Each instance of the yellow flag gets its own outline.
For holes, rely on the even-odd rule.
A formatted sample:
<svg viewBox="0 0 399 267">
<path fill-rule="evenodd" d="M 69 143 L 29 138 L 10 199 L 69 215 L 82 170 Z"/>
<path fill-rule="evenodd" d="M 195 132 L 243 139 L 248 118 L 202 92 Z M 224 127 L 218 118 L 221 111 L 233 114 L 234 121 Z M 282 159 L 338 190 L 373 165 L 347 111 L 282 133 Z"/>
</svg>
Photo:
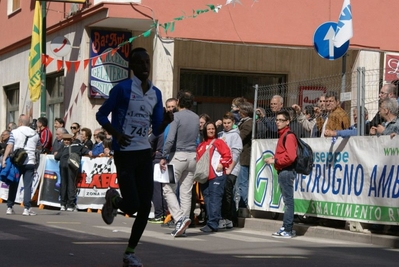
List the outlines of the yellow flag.
<svg viewBox="0 0 399 267">
<path fill-rule="evenodd" d="M 42 33 L 41 34 L 42 26 L 42 21 L 41 6 L 39 1 L 36 1 L 33 23 L 32 33 L 31 46 L 29 56 L 29 68 L 28 72 L 29 76 L 29 82 L 30 98 L 32 102 L 34 102 L 39 99 L 41 90 L 41 57 L 42 51 L 41 47 Z"/>
</svg>

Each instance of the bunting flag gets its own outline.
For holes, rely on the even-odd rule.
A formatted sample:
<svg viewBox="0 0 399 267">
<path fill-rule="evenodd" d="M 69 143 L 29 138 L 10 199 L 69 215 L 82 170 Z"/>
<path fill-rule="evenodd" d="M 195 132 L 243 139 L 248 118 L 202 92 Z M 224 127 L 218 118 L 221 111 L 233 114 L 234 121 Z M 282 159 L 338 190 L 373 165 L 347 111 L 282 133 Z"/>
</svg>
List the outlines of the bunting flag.
<svg viewBox="0 0 399 267">
<path fill-rule="evenodd" d="M 161 27 L 164 28 L 166 34 L 168 31 L 173 32 L 175 28 L 175 22 L 191 18 L 196 18 L 198 15 L 206 13 L 210 11 L 216 12 L 217 14 L 222 7 L 222 5 L 214 6 L 216 5 L 209 4 L 205 6 L 209 7 L 206 9 L 201 9 L 193 10 L 191 16 L 188 16 L 184 15 L 174 18 L 173 21 L 167 22 L 161 24 L 157 24 Z M 236 2 L 241 4 L 242 3 L 238 0 L 227 0 L 226 5 L 232 3 L 234 4 Z M 147 31 L 142 36 L 147 37 L 146 35 Z"/>
<path fill-rule="evenodd" d="M 96 62 L 99 56 L 96 56 L 92 58 L 92 66 L 93 68 L 96 64 Z"/>
<path fill-rule="evenodd" d="M 122 42 L 116 47 L 111 50 L 104 53 L 100 55 L 97 55 L 92 58 L 84 59 L 83 62 L 83 67 L 85 70 L 90 62 L 93 68 L 96 64 L 99 57 L 104 62 L 110 52 L 112 57 L 117 51 L 127 43 L 132 43 L 136 39 L 142 36 L 146 38 L 151 36 L 152 30 L 158 26 L 164 28 L 165 32 L 173 32 L 175 28 L 175 23 L 182 20 L 190 18 L 195 18 L 199 15 L 207 13 L 211 11 L 218 13 L 222 6 L 223 5 L 218 5 L 208 4 L 206 9 L 202 9 L 192 10 L 192 15 L 190 16 L 183 15 L 175 18 L 171 22 L 161 23 L 153 23 L 148 30 L 136 36 L 134 36 Z M 79 61 L 65 61 L 65 66 L 68 73 L 73 66 L 76 73 L 80 66 L 81 62 Z M 48 55 L 41 55 L 41 63 L 47 67 L 54 59 Z M 242 5 L 242 3 L 238 0 L 227 0 L 225 5 L 238 3 Z M 60 71 L 63 66 L 63 60 L 57 60 L 57 70 Z M 255 4 L 258 0 L 253 0 Z M 36 6 L 37 6 L 39 2 L 36 2 Z M 40 94 L 40 87 L 39 89 L 39 96 Z M 32 38 L 33 40 L 33 33 Z"/>
<path fill-rule="evenodd" d="M 90 61 L 90 59 L 85 59 L 84 62 L 84 69 L 86 69 L 88 64 Z"/>
<path fill-rule="evenodd" d="M 57 71 L 60 71 L 62 69 L 63 65 L 63 61 L 61 60 L 57 60 Z"/>
<path fill-rule="evenodd" d="M 74 67 L 76 73 L 78 70 L 80 65 L 80 61 L 76 61 L 74 63 Z"/>
<path fill-rule="evenodd" d="M 72 62 L 70 61 L 65 61 L 65 64 L 67 71 L 68 74 L 69 72 L 70 71 Z"/>
<path fill-rule="evenodd" d="M 338 48 L 340 47 L 348 41 L 353 37 L 352 13 L 351 9 L 350 0 L 344 0 L 344 1 L 341 12 L 339 18 L 337 27 L 334 38 L 334 46 Z"/>
<path fill-rule="evenodd" d="M 35 6 L 33 22 L 31 42 L 31 46 L 29 56 L 29 70 L 28 68 L 29 82 L 30 99 L 33 103 L 39 99 L 41 91 L 41 85 L 42 63 L 41 65 L 42 59 L 41 57 L 42 53 L 41 46 L 42 32 L 41 34 L 42 28 L 42 19 L 41 6 L 39 1 L 35 1 Z"/>
<path fill-rule="evenodd" d="M 44 55 L 43 53 L 42 58 L 42 64 L 46 67 L 54 60 L 53 58 L 47 55 Z"/>
</svg>

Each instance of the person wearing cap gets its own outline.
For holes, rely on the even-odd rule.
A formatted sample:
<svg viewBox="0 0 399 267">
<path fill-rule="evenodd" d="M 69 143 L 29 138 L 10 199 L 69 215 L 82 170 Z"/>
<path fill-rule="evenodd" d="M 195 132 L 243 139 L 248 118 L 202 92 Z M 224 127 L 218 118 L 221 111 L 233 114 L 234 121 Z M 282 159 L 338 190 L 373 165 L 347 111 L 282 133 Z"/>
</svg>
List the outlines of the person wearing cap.
<svg viewBox="0 0 399 267">
<path fill-rule="evenodd" d="M 60 211 L 76 211 L 76 180 L 79 170 L 74 170 L 70 167 L 68 163 L 69 156 L 69 152 L 78 154 L 81 158 L 81 156 L 86 155 L 91 156 L 90 150 L 86 147 L 79 143 L 72 143 L 73 135 L 71 134 L 63 134 L 62 137 L 63 141 L 63 145 L 54 155 L 55 160 L 59 161 L 60 163 L 61 189 L 60 187 L 61 206 Z"/>
</svg>

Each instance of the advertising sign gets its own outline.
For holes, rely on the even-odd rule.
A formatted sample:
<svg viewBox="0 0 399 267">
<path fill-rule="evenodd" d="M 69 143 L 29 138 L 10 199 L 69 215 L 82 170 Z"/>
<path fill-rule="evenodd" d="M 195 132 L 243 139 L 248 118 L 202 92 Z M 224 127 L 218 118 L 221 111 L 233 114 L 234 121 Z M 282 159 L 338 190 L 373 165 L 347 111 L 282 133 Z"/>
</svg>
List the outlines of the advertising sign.
<svg viewBox="0 0 399 267">
<path fill-rule="evenodd" d="M 91 34 L 90 57 L 92 61 L 89 68 L 89 97 L 96 98 L 107 98 L 109 95 L 109 91 L 117 84 L 125 80 L 129 79 L 130 75 L 128 64 L 128 58 L 130 50 L 130 44 L 128 42 L 113 53 L 112 50 L 118 47 L 122 43 L 129 39 L 132 35 L 131 32 L 96 30 L 92 30 Z"/>
</svg>

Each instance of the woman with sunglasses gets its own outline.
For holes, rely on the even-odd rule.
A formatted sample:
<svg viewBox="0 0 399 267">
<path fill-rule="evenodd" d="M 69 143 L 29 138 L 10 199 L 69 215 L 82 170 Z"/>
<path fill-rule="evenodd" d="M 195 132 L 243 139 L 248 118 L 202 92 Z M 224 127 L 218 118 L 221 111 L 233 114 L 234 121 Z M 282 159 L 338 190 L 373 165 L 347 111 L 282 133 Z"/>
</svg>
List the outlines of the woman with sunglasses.
<svg viewBox="0 0 399 267">
<path fill-rule="evenodd" d="M 75 122 L 73 123 L 72 124 L 70 128 L 71 129 L 71 133 L 73 136 L 73 143 L 81 143 L 82 141 L 82 139 L 80 131 L 80 127 L 79 123 Z"/>
</svg>

